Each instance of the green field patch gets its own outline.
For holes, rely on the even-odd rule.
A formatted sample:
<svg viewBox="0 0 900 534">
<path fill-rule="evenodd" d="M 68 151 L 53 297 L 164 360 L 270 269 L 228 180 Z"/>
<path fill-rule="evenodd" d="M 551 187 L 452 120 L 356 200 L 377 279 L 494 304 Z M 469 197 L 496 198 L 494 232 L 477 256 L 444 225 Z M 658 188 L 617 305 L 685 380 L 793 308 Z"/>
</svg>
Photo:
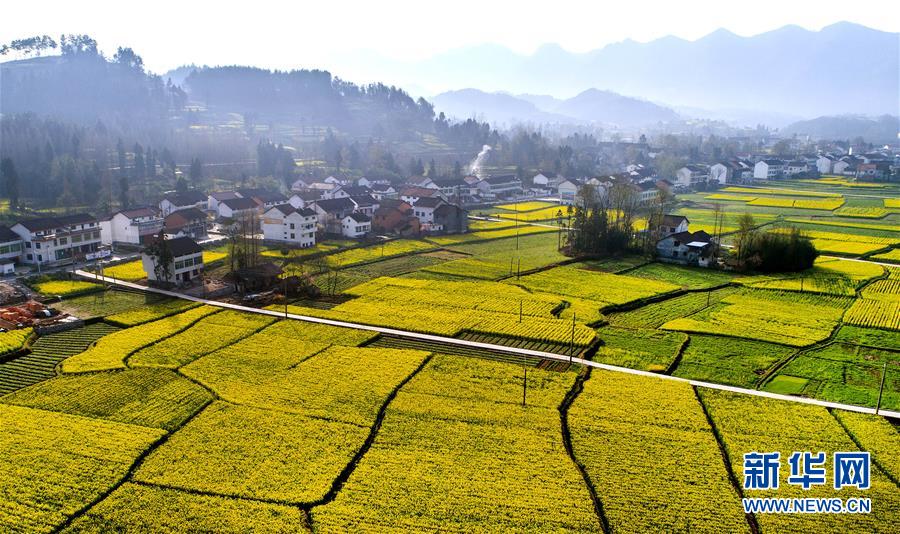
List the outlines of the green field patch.
<svg viewBox="0 0 900 534">
<path fill-rule="evenodd" d="M 799 394 L 803 392 L 809 382 L 809 379 L 787 375 L 778 375 L 766 385 L 765 390 L 774 393 L 788 395 Z"/>
<path fill-rule="evenodd" d="M 687 335 L 677 332 L 669 332 L 647 329 L 635 329 L 607 326 L 597 330 L 602 343 L 593 359 L 601 363 L 632 368 L 639 370 L 661 372 L 666 370 L 675 359 L 681 347 L 687 340 Z"/>
<path fill-rule="evenodd" d="M 780 345 L 747 339 L 740 339 L 698 334 L 692 334 L 679 364 L 672 374 L 679 377 L 749 388 L 753 388 L 768 369 L 794 352 L 793 348 Z"/>
</svg>

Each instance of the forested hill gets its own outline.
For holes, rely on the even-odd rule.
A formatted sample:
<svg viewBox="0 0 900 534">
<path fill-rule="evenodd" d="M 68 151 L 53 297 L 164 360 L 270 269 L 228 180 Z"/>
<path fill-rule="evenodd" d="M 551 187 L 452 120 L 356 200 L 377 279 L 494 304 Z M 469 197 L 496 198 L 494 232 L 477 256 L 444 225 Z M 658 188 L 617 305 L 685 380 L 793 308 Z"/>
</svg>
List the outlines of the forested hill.
<svg viewBox="0 0 900 534">
<path fill-rule="evenodd" d="M 253 67 L 228 66 L 195 68 L 185 79 L 184 87 L 193 101 L 212 111 L 239 113 L 245 122 L 277 120 L 298 125 L 328 126 L 352 135 L 384 137 L 394 140 L 409 140 L 420 132 L 432 132 L 435 115 L 433 106 L 424 99 L 415 100 L 401 89 L 378 83 L 365 86 L 360 86 L 332 76 L 328 71 L 314 70 L 272 71 Z"/>
<path fill-rule="evenodd" d="M 170 110 L 182 108 L 188 96 L 178 87 L 164 82 L 160 77 L 145 72 L 141 58 L 129 49 L 120 49 L 114 57 L 108 60 L 98 53 L 95 42 L 89 40 L 77 48 L 67 48 L 62 55 L 33 58 L 0 63 L 0 107 L 4 115 L 28 112 L 84 123 L 109 122 L 144 124 L 155 124 L 166 119 Z"/>
</svg>

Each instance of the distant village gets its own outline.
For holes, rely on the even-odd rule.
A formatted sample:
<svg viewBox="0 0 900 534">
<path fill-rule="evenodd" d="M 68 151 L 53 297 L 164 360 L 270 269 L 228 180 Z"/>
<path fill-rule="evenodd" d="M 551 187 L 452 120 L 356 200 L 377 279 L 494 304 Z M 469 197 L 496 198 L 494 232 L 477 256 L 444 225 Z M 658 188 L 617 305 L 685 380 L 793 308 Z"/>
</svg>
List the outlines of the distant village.
<svg viewBox="0 0 900 534">
<path fill-rule="evenodd" d="M 312 248 L 323 236 L 359 239 L 374 236 L 418 236 L 468 232 L 469 212 L 498 202 L 523 199 L 553 200 L 565 205 L 578 204 L 580 190 L 589 185 L 603 199 L 615 184 L 626 185 L 635 204 L 645 207 L 663 194 L 670 195 L 698 190 L 706 191 L 728 185 L 839 174 L 860 181 L 897 180 L 900 155 L 885 149 L 856 155 L 833 145 L 832 150 L 802 156 L 780 157 L 761 154 L 709 163 L 689 163 L 677 169 L 671 179 L 660 177 L 652 164 L 628 163 L 620 173 L 590 177 L 568 177 L 552 172 L 538 172 L 522 181 L 516 174 L 470 175 L 459 178 L 410 177 L 403 185 L 362 177 L 354 179 L 329 175 L 325 179 L 297 178 L 286 193 L 257 188 L 204 192 L 195 189 L 166 193 L 158 205 L 126 208 L 102 218 L 80 213 L 22 220 L 8 227 L 0 225 L 0 272 L 12 273 L 18 263 L 38 269 L 96 260 L 109 255 L 112 249 L 139 251 L 162 232 L 170 239 L 186 238 L 195 244 L 209 240 L 211 230 L 221 238 L 238 222 L 252 216 L 265 243 L 288 248 Z M 658 252 L 663 259 L 694 263 L 711 241 L 709 234 L 690 235 L 685 217 L 667 216 L 664 226 L 672 229 L 662 235 Z M 652 162 L 653 149 L 643 144 Z"/>
</svg>

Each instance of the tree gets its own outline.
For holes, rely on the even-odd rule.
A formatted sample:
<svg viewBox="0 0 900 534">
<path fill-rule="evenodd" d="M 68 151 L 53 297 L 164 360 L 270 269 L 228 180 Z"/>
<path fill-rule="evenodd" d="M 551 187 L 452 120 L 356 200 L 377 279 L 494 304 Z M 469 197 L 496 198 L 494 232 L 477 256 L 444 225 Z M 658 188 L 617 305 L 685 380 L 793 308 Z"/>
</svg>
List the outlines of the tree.
<svg viewBox="0 0 900 534">
<path fill-rule="evenodd" d="M 140 73 L 144 73 L 143 59 L 134 52 L 132 48 L 128 47 L 118 47 L 117 51 L 113 57 L 113 62 L 122 66 Z"/>
<path fill-rule="evenodd" d="M 198 187 L 201 180 L 203 176 L 203 172 L 202 163 L 200 159 L 195 157 L 191 161 L 189 172 L 190 179 L 194 187 Z"/>
<path fill-rule="evenodd" d="M 119 199 L 120 205 L 123 209 L 127 209 L 130 205 L 129 198 L 129 189 L 130 187 L 128 177 L 123 175 L 119 179 Z"/>
<path fill-rule="evenodd" d="M 183 176 L 179 176 L 175 184 L 175 189 L 177 193 L 182 194 L 187 192 L 189 188 L 187 182 Z"/>
<path fill-rule="evenodd" d="M 144 160 L 144 152 L 142 147 L 139 143 L 135 143 L 133 148 L 134 158 L 134 176 L 138 179 L 142 179 L 146 176 L 146 172 Z"/>
<path fill-rule="evenodd" d="M 429 163 L 427 174 L 428 177 L 433 179 L 437 177 L 436 163 L 435 163 L 434 159 L 431 159 Z"/>
<path fill-rule="evenodd" d="M 164 230 L 161 229 L 154 242 L 145 249 L 145 252 L 152 258 L 154 266 L 154 271 L 157 281 L 161 281 L 168 283 L 171 281 L 174 256 L 167 242 Z"/>
<path fill-rule="evenodd" d="M 19 201 L 19 178 L 11 158 L 3 158 L 0 164 L 0 174 L 2 174 L 3 182 L 9 201 L 10 209 L 14 209 L 18 207 Z"/>
<path fill-rule="evenodd" d="M 127 159 L 125 150 L 124 145 L 121 138 L 119 138 L 117 143 L 118 167 L 119 177 L 126 177 Z"/>
<path fill-rule="evenodd" d="M 753 216 L 746 212 L 738 216 L 737 222 L 738 228 L 735 234 L 735 246 L 737 254 L 738 263 L 743 262 L 746 257 L 746 248 L 753 239 L 756 225 Z"/>
</svg>

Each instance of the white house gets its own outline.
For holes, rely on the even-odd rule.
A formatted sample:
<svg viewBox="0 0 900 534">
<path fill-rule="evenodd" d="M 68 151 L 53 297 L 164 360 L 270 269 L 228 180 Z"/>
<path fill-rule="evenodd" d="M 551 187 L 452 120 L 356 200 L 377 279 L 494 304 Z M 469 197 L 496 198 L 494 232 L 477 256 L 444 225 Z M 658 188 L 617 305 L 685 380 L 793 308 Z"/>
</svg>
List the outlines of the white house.
<svg viewBox="0 0 900 534">
<path fill-rule="evenodd" d="M 825 155 L 820 155 L 816 160 L 816 165 L 817 171 L 821 174 L 829 174 L 833 172 L 834 159 L 829 156 Z"/>
<path fill-rule="evenodd" d="M 397 190 L 388 183 L 374 183 L 368 187 L 370 187 L 372 196 L 379 201 L 388 198 L 397 198 Z"/>
<path fill-rule="evenodd" d="M 302 179 L 302 178 L 294 181 L 291 186 L 291 191 L 298 191 L 296 192 L 302 191 L 308 189 L 313 180 Z"/>
<path fill-rule="evenodd" d="M 669 235 L 661 239 L 656 246 L 657 259 L 661 261 L 691 265 L 708 266 L 712 249 L 712 240 L 710 235 L 703 230 L 692 233 L 688 231 L 681 232 Z"/>
<path fill-rule="evenodd" d="M 149 255 L 146 248 L 142 254 L 142 265 L 149 281 L 168 283 L 173 283 L 177 285 L 182 285 L 202 276 L 203 262 L 202 248 L 192 239 L 188 237 L 179 237 L 164 241 L 172 256 L 167 279 L 162 279 L 163 272 L 157 273 L 157 257 Z"/>
<path fill-rule="evenodd" d="M 542 173 L 539 173 L 533 177 L 532 182 L 534 186 L 540 186 L 545 187 L 549 185 L 550 180 L 547 176 Z"/>
<path fill-rule="evenodd" d="M 159 208 L 163 216 L 170 214 L 171 212 L 189 208 L 194 208 L 203 209 L 207 207 L 208 203 L 208 196 L 197 190 L 189 190 L 182 193 L 175 193 L 167 194 L 159 204 Z"/>
<path fill-rule="evenodd" d="M 87 214 L 74 214 L 58 217 L 46 217 L 18 222 L 10 229 L 22 238 L 23 246 L 22 263 L 43 265 L 64 263 L 75 257 L 79 257 L 96 251 L 101 243 L 101 231 L 98 220 Z"/>
<path fill-rule="evenodd" d="M 419 176 L 415 176 L 408 179 L 408 184 L 413 186 L 434 189 L 439 189 L 439 187 L 432 179 L 428 177 Z"/>
<path fill-rule="evenodd" d="M 782 177 L 785 171 L 785 162 L 778 159 L 765 159 L 757 162 L 754 167 L 754 179 L 761 180 L 774 180 Z"/>
<path fill-rule="evenodd" d="M 204 212 L 195 208 L 175 211 L 165 217 L 164 226 L 166 234 L 177 237 L 186 236 L 195 239 L 205 239 L 208 237 L 207 220 L 207 214 Z"/>
<path fill-rule="evenodd" d="M 575 204 L 576 199 L 578 192 L 578 190 L 581 185 L 580 183 L 572 179 L 566 179 L 559 183 L 557 187 L 560 203 L 565 204 Z"/>
<path fill-rule="evenodd" d="M 372 191 L 367 186 L 361 186 L 341 185 L 323 194 L 323 198 L 329 199 L 334 198 L 346 198 L 367 195 Z"/>
<path fill-rule="evenodd" d="M 440 206 L 444 204 L 444 202 L 441 198 L 435 197 L 422 197 L 412 205 L 414 216 L 419 218 L 420 224 L 430 224 L 434 223 L 434 211 Z"/>
<path fill-rule="evenodd" d="M 125 210 L 114 213 L 109 219 L 100 221 L 101 235 L 101 242 L 106 245 L 124 244 L 137 245 L 142 244 L 149 238 L 159 233 L 164 228 L 164 220 L 160 217 L 155 209 L 148 207 L 142 207 L 133 209 Z"/>
<path fill-rule="evenodd" d="M 370 180 L 365 177 L 360 177 L 360 178 L 356 180 L 356 185 L 359 186 L 366 187 L 370 187 L 372 186 L 374 182 Z"/>
<path fill-rule="evenodd" d="M 687 217 L 678 215 L 664 214 L 658 226 L 658 231 L 662 237 L 678 233 L 687 232 L 689 228 L 689 220 Z M 654 224 L 651 226 L 655 226 L 656 219 L 655 215 L 653 219 Z"/>
<path fill-rule="evenodd" d="M 264 213 L 262 219 L 262 227 L 265 240 L 274 241 L 296 245 L 303 248 L 315 246 L 316 236 L 317 217 L 314 210 L 307 208 L 296 208 L 289 204 L 282 204 L 268 209 Z"/>
<path fill-rule="evenodd" d="M 20 259 L 22 252 L 22 240 L 20 236 L 9 228 L 5 226 L 0 225 L 0 266 L 3 274 L 7 274 L 10 268 L 14 269 L 14 263 Z"/>
<path fill-rule="evenodd" d="M 412 187 L 408 187 L 400 191 L 400 199 L 409 204 L 414 204 L 421 198 L 436 197 L 440 197 L 440 190 L 434 188 Z"/>
<path fill-rule="evenodd" d="M 251 198 L 242 198 L 229 199 L 219 202 L 216 216 L 220 219 L 235 219 L 257 212 L 259 205 L 257 201 Z"/>
<path fill-rule="evenodd" d="M 490 194 L 501 197 L 517 195 L 523 193 L 522 183 L 514 174 L 502 175 L 488 177 L 483 181 L 488 185 Z"/>
<path fill-rule="evenodd" d="M 710 168 L 704 165 L 694 164 L 689 164 L 677 170 L 674 184 L 677 188 L 684 189 L 689 189 L 707 183 L 710 178 Z"/>
<path fill-rule="evenodd" d="M 795 176 L 807 172 L 808 168 L 806 162 L 802 160 L 794 160 L 786 164 L 785 173 L 788 176 Z"/>
<path fill-rule="evenodd" d="M 231 199 L 240 198 L 240 195 L 233 191 L 217 191 L 209 194 L 207 198 L 207 205 L 206 210 L 214 212 L 218 212 L 218 205 L 220 201 Z"/>
<path fill-rule="evenodd" d="M 360 238 L 371 232 L 372 227 L 371 222 L 371 218 L 360 213 L 350 213 L 343 218 L 341 222 L 341 234 L 346 237 L 353 238 Z"/>
<path fill-rule="evenodd" d="M 344 232 L 342 226 L 345 218 L 356 210 L 356 204 L 349 198 L 339 198 L 335 199 L 325 199 L 314 201 L 311 206 L 316 213 L 318 226 L 324 228 L 325 232 L 333 234 L 340 234 Z"/>
</svg>

